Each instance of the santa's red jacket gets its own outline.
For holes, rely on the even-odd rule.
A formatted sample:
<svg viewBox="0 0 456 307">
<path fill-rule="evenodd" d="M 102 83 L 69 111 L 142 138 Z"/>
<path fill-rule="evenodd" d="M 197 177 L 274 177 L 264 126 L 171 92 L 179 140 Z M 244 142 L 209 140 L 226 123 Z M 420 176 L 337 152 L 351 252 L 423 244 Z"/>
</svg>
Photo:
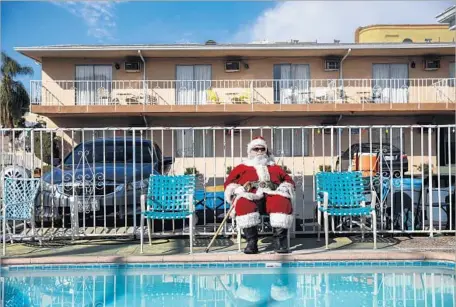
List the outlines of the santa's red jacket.
<svg viewBox="0 0 456 307">
<path fill-rule="evenodd" d="M 291 177 L 278 165 L 276 165 L 272 162 L 267 165 L 258 165 L 252 164 L 248 161 L 239 165 L 232 170 L 224 183 L 225 193 L 225 199 L 228 203 L 232 203 L 235 196 L 238 196 L 246 198 L 250 200 L 257 200 L 263 198 L 264 194 L 271 195 L 280 195 L 287 198 L 292 199 L 294 198 L 295 188 L 295 184 Z M 256 183 L 255 187 L 248 191 L 242 192 L 237 188 L 244 186 L 247 182 Z M 274 187 L 268 184 L 273 183 Z M 265 185 L 260 183 L 266 183 Z"/>
</svg>

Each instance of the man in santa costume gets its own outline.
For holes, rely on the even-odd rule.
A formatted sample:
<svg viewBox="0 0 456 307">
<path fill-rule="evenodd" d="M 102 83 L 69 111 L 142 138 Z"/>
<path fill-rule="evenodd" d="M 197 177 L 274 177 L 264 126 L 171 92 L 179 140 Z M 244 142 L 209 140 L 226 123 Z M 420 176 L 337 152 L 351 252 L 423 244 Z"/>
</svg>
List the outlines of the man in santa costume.
<svg viewBox="0 0 456 307">
<path fill-rule="evenodd" d="M 291 227 L 293 223 L 292 207 L 295 191 L 295 184 L 290 176 L 279 166 L 275 164 L 274 157 L 270 153 L 266 141 L 261 137 L 257 137 L 250 142 L 247 147 L 248 159 L 233 169 L 227 178 L 224 185 L 225 189 L 225 200 L 235 207 L 233 211 L 236 217 L 236 224 L 242 229 L 247 240 L 247 246 L 243 252 L 247 254 L 253 254 L 258 253 L 257 241 L 258 241 L 258 226 L 260 223 L 260 215 L 258 211 L 258 207 L 265 203 L 266 212 L 270 217 L 270 223 L 273 229 L 273 235 L 275 239 L 275 251 L 279 253 L 288 253 L 287 238 L 288 231 Z"/>
</svg>

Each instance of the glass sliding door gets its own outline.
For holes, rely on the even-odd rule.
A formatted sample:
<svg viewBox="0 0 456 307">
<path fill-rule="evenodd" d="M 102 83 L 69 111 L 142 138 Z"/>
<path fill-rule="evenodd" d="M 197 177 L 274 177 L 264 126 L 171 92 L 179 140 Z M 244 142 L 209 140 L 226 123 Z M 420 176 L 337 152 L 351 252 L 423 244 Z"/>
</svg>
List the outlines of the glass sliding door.
<svg viewBox="0 0 456 307">
<path fill-rule="evenodd" d="M 176 105 L 200 105 L 206 103 L 206 90 L 211 87 L 211 65 L 176 65 Z"/>
<path fill-rule="evenodd" d="M 76 99 L 76 105 L 99 105 L 108 103 L 110 99 L 112 88 L 112 65 L 76 65 L 75 87 Z"/>
<path fill-rule="evenodd" d="M 373 99 L 375 103 L 404 103 L 408 102 L 408 88 L 409 84 L 408 79 L 408 64 L 373 64 L 373 81 L 372 83 Z"/>
<path fill-rule="evenodd" d="M 310 66 L 307 64 L 276 64 L 273 69 L 274 85 L 274 102 L 282 104 L 299 104 L 308 103 L 309 101 L 311 87 L 310 86 Z"/>
</svg>

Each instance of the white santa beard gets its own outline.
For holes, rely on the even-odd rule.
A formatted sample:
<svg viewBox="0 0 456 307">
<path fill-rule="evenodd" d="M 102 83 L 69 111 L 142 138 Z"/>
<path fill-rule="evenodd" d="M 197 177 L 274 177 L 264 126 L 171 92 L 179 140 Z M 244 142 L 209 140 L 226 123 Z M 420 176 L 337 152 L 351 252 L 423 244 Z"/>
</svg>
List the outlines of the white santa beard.
<svg viewBox="0 0 456 307">
<path fill-rule="evenodd" d="M 252 162 L 253 165 L 267 165 L 267 164 L 269 160 L 268 156 L 265 154 L 261 155 L 252 155 L 249 157 Z"/>
</svg>

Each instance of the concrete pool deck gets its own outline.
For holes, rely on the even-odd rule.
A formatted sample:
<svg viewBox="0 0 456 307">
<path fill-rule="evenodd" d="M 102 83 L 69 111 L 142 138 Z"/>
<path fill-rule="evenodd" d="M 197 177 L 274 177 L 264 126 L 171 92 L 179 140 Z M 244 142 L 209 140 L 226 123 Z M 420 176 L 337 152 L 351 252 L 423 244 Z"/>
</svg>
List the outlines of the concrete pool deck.
<svg viewBox="0 0 456 307">
<path fill-rule="evenodd" d="M 7 255 L 0 259 L 0 264 L 4 266 L 11 265 L 73 263 L 123 263 L 146 262 L 196 262 L 239 261 L 320 261 L 343 260 L 440 260 L 456 262 L 456 236 L 442 236 L 433 238 L 425 237 L 378 237 L 378 250 L 373 250 L 372 238 L 368 237 L 362 243 L 360 236 L 341 236 L 330 239 L 330 250 L 324 250 L 324 238 L 318 243 L 315 237 L 299 237 L 291 240 L 291 254 L 274 254 L 272 244 L 272 237 L 260 238 L 259 245 L 260 254 L 248 255 L 238 251 L 235 239 L 218 237 L 208 254 L 204 251 L 210 241 L 210 237 L 198 237 L 195 241 L 193 254 L 189 254 L 189 238 L 154 239 L 152 246 L 145 242 L 144 253 L 140 255 L 140 247 L 139 240 L 118 239 L 114 240 L 100 239 L 69 241 L 43 241 L 41 246 L 36 242 L 30 242 L 7 244 Z M 245 246 L 244 239 L 241 248 Z"/>
</svg>

